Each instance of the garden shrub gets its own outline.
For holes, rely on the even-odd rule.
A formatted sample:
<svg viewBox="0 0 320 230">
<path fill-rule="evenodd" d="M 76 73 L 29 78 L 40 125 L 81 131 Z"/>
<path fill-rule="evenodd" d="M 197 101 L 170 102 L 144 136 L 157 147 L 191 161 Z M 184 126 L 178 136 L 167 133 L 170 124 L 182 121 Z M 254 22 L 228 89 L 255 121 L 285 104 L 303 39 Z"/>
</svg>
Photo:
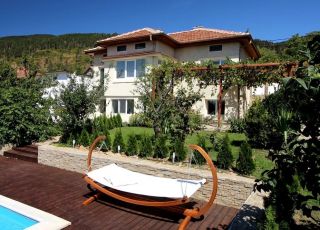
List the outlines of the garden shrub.
<svg viewBox="0 0 320 230">
<path fill-rule="evenodd" d="M 126 154 L 129 156 L 138 155 L 138 145 L 136 137 L 134 134 L 130 134 L 128 137 L 126 148 Z"/>
<path fill-rule="evenodd" d="M 115 117 L 115 123 L 116 127 L 122 127 L 122 119 L 120 114 L 117 114 Z"/>
<path fill-rule="evenodd" d="M 147 136 L 148 135 L 143 135 L 140 140 L 139 143 L 139 156 L 145 158 L 145 157 L 149 157 L 153 156 L 153 152 L 152 143 L 151 137 Z"/>
<path fill-rule="evenodd" d="M 222 141 L 221 146 L 218 152 L 217 159 L 217 166 L 220 168 L 225 169 L 229 169 L 231 166 L 233 162 L 233 156 L 231 150 L 231 148 L 229 138 L 227 133 L 223 138 Z"/>
<path fill-rule="evenodd" d="M 186 159 L 187 151 L 184 145 L 184 141 L 183 143 L 179 138 L 177 138 L 174 143 L 175 160 L 176 161 L 184 161 Z"/>
<path fill-rule="evenodd" d="M 122 133 L 121 130 L 117 130 L 115 134 L 114 141 L 113 140 L 112 150 L 114 153 L 118 153 L 118 146 L 120 146 L 120 152 L 125 152 L 125 145 L 123 139 Z"/>
<path fill-rule="evenodd" d="M 246 114 L 245 119 L 245 131 L 246 135 L 248 138 L 251 145 L 257 148 L 265 148 L 268 146 L 269 138 L 269 132 L 271 132 L 272 127 L 270 122 L 271 122 L 270 116 L 269 116 L 268 112 L 261 101 L 255 101 L 249 109 Z"/>
<path fill-rule="evenodd" d="M 252 158 L 252 150 L 248 142 L 243 142 L 240 147 L 239 157 L 238 158 L 236 164 L 237 169 L 241 174 L 248 175 L 252 173 L 255 168 L 255 166 L 254 162 Z"/>
<path fill-rule="evenodd" d="M 152 127 L 152 124 L 150 120 L 142 113 L 137 113 L 139 114 L 132 114 L 129 119 L 129 124 L 128 124 L 129 126 L 144 127 Z"/>
<path fill-rule="evenodd" d="M 262 101 L 255 101 L 248 111 L 244 119 L 245 123 L 245 132 L 248 138 L 251 145 L 256 148 L 265 148 L 280 149 L 283 142 L 283 136 L 281 131 L 277 126 L 276 122 L 281 109 L 281 108 L 285 108 L 284 96 L 282 90 L 280 90 L 270 95 Z"/>
<path fill-rule="evenodd" d="M 265 219 L 263 225 L 263 229 L 268 230 L 279 230 L 279 224 L 276 223 L 276 216 L 275 207 L 271 205 L 267 207 L 265 211 Z"/>
<path fill-rule="evenodd" d="M 165 135 L 158 136 L 155 140 L 154 157 L 156 158 L 160 158 L 162 159 L 168 157 L 169 153 L 169 151 L 168 147 L 166 143 L 167 139 Z"/>
<path fill-rule="evenodd" d="M 202 165 L 206 162 L 205 158 L 197 151 L 195 151 L 194 150 L 193 155 L 192 163 Z M 206 143 L 206 137 L 203 135 L 197 135 L 197 145 L 201 147 L 202 149 L 208 153 L 208 151 Z"/>
<path fill-rule="evenodd" d="M 58 100 L 57 107 L 58 115 L 60 118 L 60 124 L 62 131 L 61 142 L 65 143 L 70 134 L 75 136 L 79 134 L 85 126 L 86 121 L 90 115 L 95 111 L 95 106 L 98 101 L 100 96 L 99 91 L 95 88 L 88 90 L 89 89 L 88 85 L 83 82 L 77 83 L 74 78 L 71 78 L 67 86 L 63 88 L 63 89 Z M 92 132 L 88 129 L 87 131 Z"/>
<path fill-rule="evenodd" d="M 320 63 L 320 36 L 316 35 L 308 44 L 308 50 L 305 52 L 300 52 L 305 54 L 304 61 L 300 62 L 296 72 L 296 76 L 292 78 L 285 78 L 283 81 L 283 100 L 285 100 L 286 106 L 279 106 L 277 113 L 280 119 L 277 119 L 278 127 L 283 133 L 281 149 L 270 149 L 269 156 L 275 163 L 273 168 L 264 172 L 255 187 L 256 190 L 270 192 L 269 196 L 265 203 L 266 208 L 273 206 L 275 214 L 274 222 L 278 224 L 280 229 L 319 229 L 320 218 L 319 212 L 320 208 L 319 201 L 320 194 L 319 171 L 320 160 L 319 156 L 320 144 L 319 140 L 320 132 L 320 121 L 319 117 L 320 105 L 320 71 L 319 67 Z M 286 132 L 290 132 L 292 136 L 285 143 L 284 138 Z M 303 218 L 303 226 L 297 226 Z M 279 113 L 282 109 L 287 112 Z M 299 213 L 299 217 L 295 214 Z"/>
<path fill-rule="evenodd" d="M 230 122 L 230 132 L 233 133 L 244 133 L 245 129 L 245 124 L 244 119 L 238 119 L 234 118 L 236 119 L 231 119 Z"/>
<path fill-rule="evenodd" d="M 68 139 L 67 140 L 66 144 L 70 146 L 73 146 L 73 140 L 77 141 L 79 139 L 75 137 L 71 134 L 70 134 Z M 77 143 L 76 143 L 74 144 L 79 144 Z"/>
<path fill-rule="evenodd" d="M 105 138 L 104 142 L 105 142 L 106 149 L 109 150 L 111 149 L 111 139 L 110 134 L 108 130 L 106 130 L 104 134 L 106 138 Z"/>
<path fill-rule="evenodd" d="M 55 125 L 50 118 L 52 115 L 49 108 L 53 105 L 52 100 L 43 97 L 46 87 L 50 87 L 51 83 L 49 78 L 44 76 L 41 80 L 35 77 L 35 70 L 26 62 L 24 63 L 29 70 L 28 77 L 19 80 L 16 76 L 16 71 L 7 63 L 0 61 L 0 145 L 5 144 L 22 145 L 29 144 L 40 139 L 46 139 L 56 132 L 55 129 L 50 128 Z M 66 138 L 68 138 L 70 133 L 69 132 Z"/>
<path fill-rule="evenodd" d="M 199 111 L 193 111 L 189 112 L 189 120 L 188 124 L 191 131 L 191 132 L 196 131 L 201 129 L 203 124 L 204 123 L 203 118 Z"/>
<path fill-rule="evenodd" d="M 91 138 L 87 130 L 86 129 L 82 129 L 80 136 L 78 138 L 78 143 L 83 146 L 89 146 L 91 142 Z"/>
<path fill-rule="evenodd" d="M 213 149 L 218 152 L 220 151 L 223 141 L 223 137 L 218 137 L 216 133 L 214 133 L 210 135 L 210 139 L 213 146 Z"/>
</svg>

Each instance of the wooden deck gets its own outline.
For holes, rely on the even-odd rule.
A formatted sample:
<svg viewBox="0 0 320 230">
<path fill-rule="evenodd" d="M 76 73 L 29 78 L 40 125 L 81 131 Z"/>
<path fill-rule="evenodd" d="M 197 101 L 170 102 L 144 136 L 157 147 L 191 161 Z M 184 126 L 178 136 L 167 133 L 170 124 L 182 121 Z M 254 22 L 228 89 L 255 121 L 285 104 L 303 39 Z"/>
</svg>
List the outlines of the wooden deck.
<svg viewBox="0 0 320 230">
<path fill-rule="evenodd" d="M 104 197 L 102 201 L 94 202 L 86 207 L 80 206 L 89 193 L 81 174 L 60 169 L 36 164 L 19 160 L 5 158 L 0 156 L 0 194 L 27 204 L 66 219 L 73 224 L 66 229 L 128 229 L 132 230 L 145 229 L 177 229 L 178 225 L 181 220 L 181 216 L 175 215 L 163 209 L 148 208 L 126 204 L 112 199 L 108 197 Z M 236 214 L 238 210 L 234 208 L 227 207 L 215 204 L 202 221 L 195 220 L 190 223 L 188 229 L 226 229 Z"/>
</svg>

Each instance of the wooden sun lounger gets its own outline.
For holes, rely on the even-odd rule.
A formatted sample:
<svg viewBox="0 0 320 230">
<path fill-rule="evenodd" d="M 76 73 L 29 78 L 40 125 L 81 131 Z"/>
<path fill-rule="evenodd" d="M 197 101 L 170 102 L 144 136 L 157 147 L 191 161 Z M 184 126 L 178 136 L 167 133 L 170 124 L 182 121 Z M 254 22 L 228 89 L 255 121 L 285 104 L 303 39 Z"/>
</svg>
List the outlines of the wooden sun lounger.
<svg viewBox="0 0 320 230">
<path fill-rule="evenodd" d="M 109 187 L 102 185 L 91 178 L 85 173 L 84 179 L 90 187 L 96 189 L 95 194 L 83 202 L 83 205 L 87 205 L 99 198 L 100 194 L 105 194 L 119 200 L 132 204 L 144 206 L 161 207 L 177 206 L 185 204 L 189 202 L 189 198 L 185 196 L 181 198 L 173 199 L 166 199 L 162 200 L 155 197 L 153 198 L 149 196 L 139 196 L 139 198 L 136 196 L 127 196 L 127 194 Z M 217 192 L 217 186 L 218 182 L 216 169 L 211 159 L 207 153 L 200 147 L 196 145 L 189 145 L 190 149 L 198 151 L 205 159 L 210 169 L 212 177 L 212 192 L 209 200 L 200 207 L 192 208 L 194 209 L 186 208 L 183 211 L 184 219 L 179 226 L 179 230 L 186 229 L 187 225 L 188 225 L 192 218 L 198 218 L 204 215 L 209 209 L 212 205 L 216 196 Z M 91 145 L 89 151 L 87 161 L 88 172 L 92 171 L 91 170 L 92 153 L 96 146 L 99 142 L 105 140 L 106 136 L 98 136 Z"/>
</svg>

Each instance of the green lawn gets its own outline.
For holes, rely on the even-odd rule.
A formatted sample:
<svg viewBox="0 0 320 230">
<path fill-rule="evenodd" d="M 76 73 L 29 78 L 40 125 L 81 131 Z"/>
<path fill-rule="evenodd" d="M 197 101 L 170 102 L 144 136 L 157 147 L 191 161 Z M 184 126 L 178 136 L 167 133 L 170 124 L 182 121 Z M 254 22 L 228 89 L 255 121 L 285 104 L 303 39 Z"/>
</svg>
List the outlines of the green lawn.
<svg viewBox="0 0 320 230">
<path fill-rule="evenodd" d="M 259 178 L 262 172 L 267 169 L 272 169 L 273 165 L 272 161 L 266 158 L 268 151 L 260 149 L 253 149 L 253 158 L 255 162 L 256 166 L 255 170 L 252 174 L 253 177 Z M 138 127 L 123 127 L 121 128 L 116 128 L 110 131 L 110 135 L 112 142 L 115 135 L 116 130 L 121 129 L 122 135 L 126 144 L 129 134 L 142 134 L 153 135 L 154 133 L 152 128 Z M 187 136 L 186 141 L 186 145 L 191 144 L 197 144 L 197 134 L 205 135 L 207 140 L 207 147 L 210 149 L 209 152 L 213 160 L 216 160 L 217 152 L 213 150 L 213 145 L 210 141 L 209 136 L 214 132 L 208 131 L 201 131 Z M 240 145 L 242 141 L 246 140 L 246 136 L 244 134 L 234 133 L 228 133 L 231 145 L 232 154 L 234 158 L 234 166 L 239 153 Z M 216 135 L 221 138 L 226 133 L 221 132 Z"/>
<path fill-rule="evenodd" d="M 122 128 L 117 128 L 110 130 L 110 135 L 112 143 L 113 142 L 115 134 L 117 130 L 121 130 L 124 141 L 126 144 L 129 135 L 132 134 L 139 134 L 137 135 L 145 134 L 151 136 L 155 133 L 154 132 L 152 128 L 138 127 L 120 127 Z"/>
</svg>

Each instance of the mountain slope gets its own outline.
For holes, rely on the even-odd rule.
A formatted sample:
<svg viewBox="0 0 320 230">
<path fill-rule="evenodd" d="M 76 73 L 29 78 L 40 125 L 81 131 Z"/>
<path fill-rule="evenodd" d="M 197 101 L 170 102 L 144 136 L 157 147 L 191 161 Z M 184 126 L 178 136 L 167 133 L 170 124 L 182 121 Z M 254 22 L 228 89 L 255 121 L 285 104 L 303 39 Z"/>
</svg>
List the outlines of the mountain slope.
<svg viewBox="0 0 320 230">
<path fill-rule="evenodd" d="M 22 61 L 26 58 L 31 62 L 35 64 L 40 72 L 44 73 L 46 72 L 61 71 L 65 70 L 71 72 L 75 71 L 80 72 L 84 71 L 90 64 L 90 57 L 84 55 L 83 50 L 90 47 L 93 47 L 97 40 L 116 35 L 115 33 L 111 34 L 91 33 L 93 34 L 66 34 L 57 36 L 53 35 L 36 35 L 20 36 L 0 37 L 0 58 L 8 61 L 15 67 L 20 66 Z"/>
</svg>

